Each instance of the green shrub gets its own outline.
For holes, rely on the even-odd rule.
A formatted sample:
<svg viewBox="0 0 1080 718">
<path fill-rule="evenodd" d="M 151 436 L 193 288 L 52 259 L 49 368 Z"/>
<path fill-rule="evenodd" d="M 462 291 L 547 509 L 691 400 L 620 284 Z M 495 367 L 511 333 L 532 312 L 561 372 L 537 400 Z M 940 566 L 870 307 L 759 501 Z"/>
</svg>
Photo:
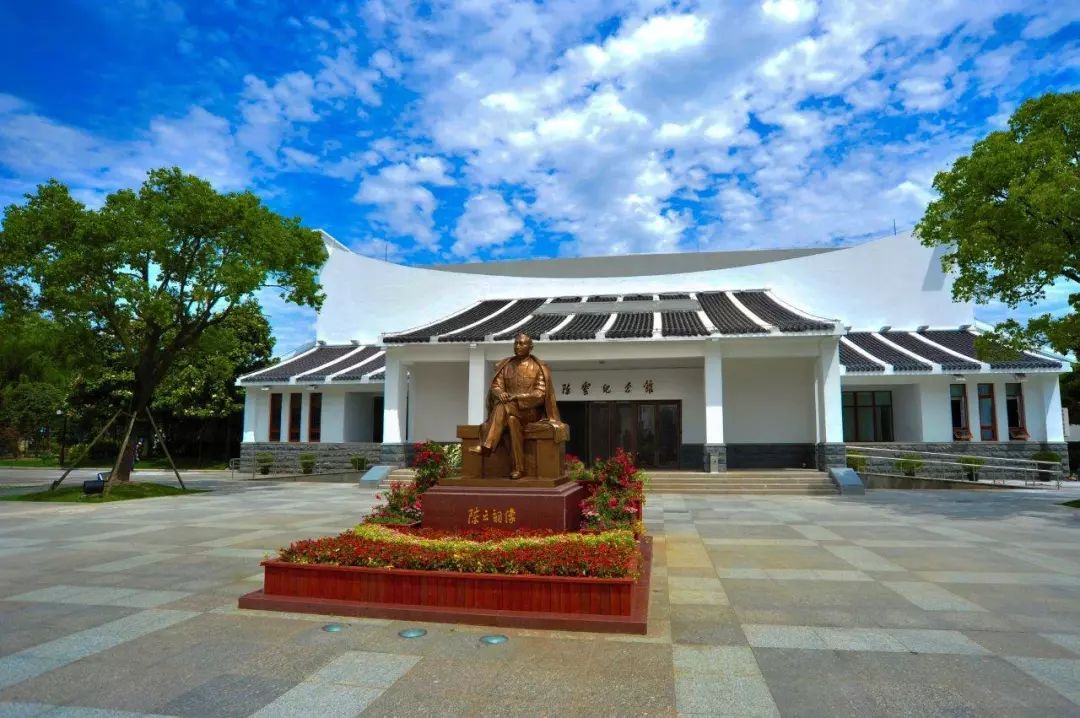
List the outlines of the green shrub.
<svg viewBox="0 0 1080 718">
<path fill-rule="evenodd" d="M 356 471 L 365 471 L 368 466 L 368 460 L 366 456 L 358 454 L 355 454 L 350 457 L 350 461 L 352 468 Z"/>
<path fill-rule="evenodd" d="M 974 456 L 965 456 L 960 458 L 959 462 L 962 466 L 963 475 L 969 480 L 974 482 L 978 477 L 979 469 L 986 463 L 985 459 Z"/>
<path fill-rule="evenodd" d="M 260 452 L 255 454 L 255 461 L 261 474 L 265 475 L 269 474 L 270 469 L 274 462 L 274 457 L 272 453 L 266 452 Z"/>
<path fill-rule="evenodd" d="M 848 453 L 846 456 L 846 463 L 847 467 L 853 470 L 857 473 L 863 473 L 866 469 L 869 463 L 869 459 L 866 455 L 855 453 Z"/>
<path fill-rule="evenodd" d="M 909 453 L 903 455 L 895 461 L 895 467 L 897 471 L 905 476 L 914 477 L 924 464 L 923 460 L 916 454 Z"/>
<path fill-rule="evenodd" d="M 1056 452 L 1045 450 L 1034 452 L 1030 457 L 1031 460 L 1036 461 L 1055 462 L 1054 463 L 1060 464 L 1062 460 L 1060 455 Z M 1055 478 L 1060 478 L 1045 472 L 1046 469 L 1052 469 L 1052 467 L 1041 465 L 1037 468 L 1044 470 L 1038 474 L 1039 480 L 1049 481 Z"/>
<path fill-rule="evenodd" d="M 299 454 L 299 464 L 303 474 L 312 474 L 316 464 L 316 457 L 314 453 L 308 452 Z"/>
<path fill-rule="evenodd" d="M 461 443 L 449 443 L 444 445 L 444 452 L 446 457 L 449 474 L 453 475 L 460 473 L 462 458 L 462 447 Z"/>
<path fill-rule="evenodd" d="M 53 462 L 56 458 L 56 454 L 50 451 L 45 450 L 38 452 L 37 457 L 41 462 L 46 463 Z"/>
</svg>

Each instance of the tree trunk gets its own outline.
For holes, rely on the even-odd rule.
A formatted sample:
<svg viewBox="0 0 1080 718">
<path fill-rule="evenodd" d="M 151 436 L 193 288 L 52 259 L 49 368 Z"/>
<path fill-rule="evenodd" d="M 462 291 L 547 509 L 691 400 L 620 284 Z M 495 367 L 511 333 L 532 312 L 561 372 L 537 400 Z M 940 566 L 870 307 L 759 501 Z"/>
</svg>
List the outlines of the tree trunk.
<svg viewBox="0 0 1080 718">
<path fill-rule="evenodd" d="M 133 419 L 143 415 L 148 409 L 152 392 L 154 387 L 154 383 L 149 372 L 137 372 L 136 376 L 131 409 Z M 122 454 L 113 480 L 125 482 L 129 481 L 133 465 L 133 461 L 136 449 L 136 441 L 133 435 L 126 444 L 121 447 Z"/>
</svg>

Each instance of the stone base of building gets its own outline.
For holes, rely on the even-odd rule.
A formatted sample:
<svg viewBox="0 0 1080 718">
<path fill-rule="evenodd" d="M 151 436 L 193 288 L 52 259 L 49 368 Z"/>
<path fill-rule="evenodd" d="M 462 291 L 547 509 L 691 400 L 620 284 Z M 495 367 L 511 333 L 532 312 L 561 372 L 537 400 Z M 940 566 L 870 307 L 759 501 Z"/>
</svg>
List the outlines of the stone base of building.
<svg viewBox="0 0 1080 718">
<path fill-rule="evenodd" d="M 726 446 L 722 444 L 705 444 L 703 447 L 703 470 L 709 473 L 723 471 L 727 469 L 727 453 Z"/>
<path fill-rule="evenodd" d="M 384 443 L 380 445 L 380 456 L 379 463 L 383 465 L 394 466 L 406 466 L 409 452 L 411 445 L 403 443 Z"/>
<path fill-rule="evenodd" d="M 846 466 L 846 448 L 845 444 L 839 443 L 820 443 L 815 446 L 816 465 L 819 470 L 826 471 L 832 467 L 842 467 Z"/>
<path fill-rule="evenodd" d="M 816 464 L 814 444 L 809 443 L 729 443 L 725 445 L 726 469 L 766 469 L 813 468 Z"/>
<path fill-rule="evenodd" d="M 299 457 L 303 454 L 311 453 L 315 455 L 316 465 L 315 472 L 344 471 L 352 469 L 352 457 L 357 455 L 366 457 L 368 467 L 380 463 L 382 444 L 369 442 L 314 443 L 292 442 L 258 442 L 242 444 L 240 456 L 240 471 L 245 472 L 252 472 L 252 457 L 257 454 L 270 454 L 273 458 L 269 474 L 296 474 L 301 472 Z"/>
</svg>

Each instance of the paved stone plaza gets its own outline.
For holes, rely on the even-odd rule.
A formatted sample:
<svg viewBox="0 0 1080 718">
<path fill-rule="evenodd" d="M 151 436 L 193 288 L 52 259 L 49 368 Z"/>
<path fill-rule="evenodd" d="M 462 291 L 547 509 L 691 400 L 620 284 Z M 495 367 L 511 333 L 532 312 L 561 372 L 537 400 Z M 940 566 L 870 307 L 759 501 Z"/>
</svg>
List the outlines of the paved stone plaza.
<svg viewBox="0 0 1080 718">
<path fill-rule="evenodd" d="M 485 647 L 477 640 L 491 629 L 426 623 L 428 636 L 410 641 L 396 636 L 406 623 L 238 611 L 237 596 L 259 587 L 261 558 L 295 538 L 335 533 L 351 525 L 373 502 L 373 492 L 348 485 L 203 481 L 219 488 L 212 494 L 100 505 L 0 503 L 0 716 L 120 716 L 138 714 L 189 716 L 596 716 L 671 715 L 766 716 L 1080 716 L 1080 511 L 1057 505 L 1068 493 L 871 492 L 862 498 L 651 496 L 646 517 L 657 542 L 649 635 L 623 636 L 508 630 L 509 643 Z M 335 634 L 320 629 L 335 619 L 346 626 Z"/>
</svg>

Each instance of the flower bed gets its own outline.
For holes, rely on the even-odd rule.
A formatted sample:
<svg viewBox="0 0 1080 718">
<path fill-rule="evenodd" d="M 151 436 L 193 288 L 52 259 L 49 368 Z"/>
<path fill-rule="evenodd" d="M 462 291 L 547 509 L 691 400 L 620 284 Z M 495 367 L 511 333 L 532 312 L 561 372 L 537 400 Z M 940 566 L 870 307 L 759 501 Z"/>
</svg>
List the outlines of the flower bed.
<svg viewBox="0 0 1080 718">
<path fill-rule="evenodd" d="M 606 578 L 635 578 L 639 575 L 641 552 L 632 532 L 620 530 L 588 535 L 571 533 L 549 534 L 534 532 L 525 535 L 488 529 L 469 537 L 443 535 L 429 538 L 424 535 L 374 524 L 363 524 L 338 536 L 299 541 L 279 551 L 279 560 L 286 563 L 510 575 L 563 576 Z"/>
</svg>

